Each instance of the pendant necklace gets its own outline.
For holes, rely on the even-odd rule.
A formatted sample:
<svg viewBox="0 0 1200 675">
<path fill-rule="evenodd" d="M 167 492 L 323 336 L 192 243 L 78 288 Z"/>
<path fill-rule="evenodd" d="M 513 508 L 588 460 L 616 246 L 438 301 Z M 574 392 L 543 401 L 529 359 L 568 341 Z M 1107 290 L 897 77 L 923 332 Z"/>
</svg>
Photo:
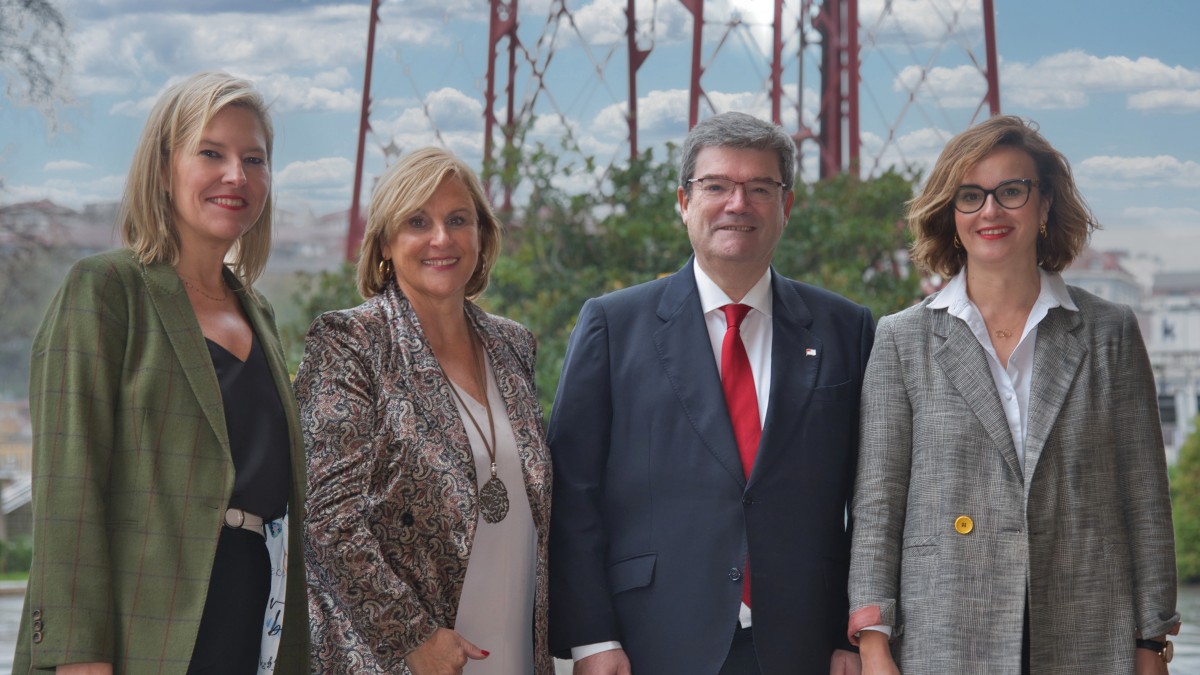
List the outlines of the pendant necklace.
<svg viewBox="0 0 1200 675">
<path fill-rule="evenodd" d="M 483 362 L 475 348 L 475 340 L 472 338 L 472 350 L 476 368 L 476 378 L 484 397 L 484 405 L 487 412 L 490 439 L 484 436 L 480 425 L 453 383 L 450 387 L 461 408 L 476 429 L 489 457 L 491 478 L 480 489 L 478 498 L 480 513 L 486 522 L 493 524 L 503 521 L 509 509 L 509 501 L 506 487 L 497 475 L 496 460 L 496 439 L 493 414 L 491 410 L 488 384 Z M 482 350 L 482 339 L 478 349 Z"/>
<path fill-rule="evenodd" d="M 1013 334 L 1012 330 L 1006 329 L 998 329 L 994 331 L 996 337 L 1005 339 L 1010 338 Z"/>
</svg>

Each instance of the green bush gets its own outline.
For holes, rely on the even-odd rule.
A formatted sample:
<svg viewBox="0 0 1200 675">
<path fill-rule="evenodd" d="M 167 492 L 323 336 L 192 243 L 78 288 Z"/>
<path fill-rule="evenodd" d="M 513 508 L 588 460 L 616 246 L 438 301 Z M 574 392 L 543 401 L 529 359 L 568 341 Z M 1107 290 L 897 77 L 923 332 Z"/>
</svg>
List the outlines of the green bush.
<svg viewBox="0 0 1200 675">
<path fill-rule="evenodd" d="M 32 539 L 26 535 L 5 541 L 0 541 L 0 573 L 23 573 L 29 571 L 32 560 Z"/>
<path fill-rule="evenodd" d="M 1200 583 L 1200 426 L 1186 440 L 1180 450 L 1178 460 L 1171 472 L 1171 491 L 1176 544 L 1176 556 L 1180 582 L 1185 583 Z"/>
</svg>

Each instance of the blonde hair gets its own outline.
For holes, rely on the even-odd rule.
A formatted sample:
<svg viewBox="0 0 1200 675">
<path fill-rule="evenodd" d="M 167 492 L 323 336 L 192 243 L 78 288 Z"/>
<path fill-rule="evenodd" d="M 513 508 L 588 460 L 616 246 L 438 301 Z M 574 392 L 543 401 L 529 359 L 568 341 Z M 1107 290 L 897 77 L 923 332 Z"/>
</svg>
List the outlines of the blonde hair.
<svg viewBox="0 0 1200 675">
<path fill-rule="evenodd" d="M 1030 155 L 1036 167 L 1039 197 L 1050 201 L 1045 238 L 1039 236 L 1037 246 L 1038 263 L 1045 271 L 1056 272 L 1064 270 L 1086 245 L 1092 231 L 1100 227 L 1074 182 L 1068 160 L 1040 134 L 1036 125 L 1015 116 L 995 116 L 953 137 L 941 153 L 922 192 L 908 203 L 907 221 L 914 238 L 910 251 L 912 260 L 924 269 L 948 278 L 958 273 L 966 263 L 966 251 L 953 245 L 956 232 L 953 207 L 954 196 L 964 176 L 998 146 L 1016 147 Z"/>
<path fill-rule="evenodd" d="M 486 288 L 500 251 L 502 226 L 488 202 L 478 178 L 468 165 L 449 151 L 435 147 L 426 147 L 414 151 L 388 168 L 380 178 L 374 189 L 357 268 L 357 288 L 364 298 L 369 298 L 381 292 L 391 279 L 381 271 L 383 245 L 392 239 L 406 217 L 420 210 L 447 177 L 456 177 L 466 188 L 474 204 L 480 230 L 480 252 L 478 264 L 466 287 L 466 299 L 474 301 Z"/>
<path fill-rule="evenodd" d="M 133 250 L 143 264 L 157 262 L 178 263 L 180 251 L 180 240 L 174 221 L 174 209 L 167 189 L 170 184 L 174 157 L 177 152 L 190 153 L 197 147 L 201 136 L 213 118 L 227 106 L 243 107 L 255 113 L 263 129 L 268 168 L 272 157 L 273 129 L 267 105 L 261 94 L 250 82 L 219 72 L 202 72 L 170 87 L 162 94 L 149 115 L 133 156 L 117 221 L 124 245 Z M 273 195 L 269 190 L 262 214 L 250 229 L 239 238 L 232 251 L 231 264 L 234 273 L 247 288 L 260 276 L 266 264 L 271 245 L 273 222 Z"/>
</svg>

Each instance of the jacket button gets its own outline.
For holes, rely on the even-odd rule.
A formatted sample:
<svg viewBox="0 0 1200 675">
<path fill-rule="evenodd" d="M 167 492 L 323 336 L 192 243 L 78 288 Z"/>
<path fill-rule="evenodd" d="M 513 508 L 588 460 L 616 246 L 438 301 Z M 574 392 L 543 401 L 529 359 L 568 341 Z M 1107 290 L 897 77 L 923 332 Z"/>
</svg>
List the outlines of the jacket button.
<svg viewBox="0 0 1200 675">
<path fill-rule="evenodd" d="M 735 582 L 740 580 L 742 576 L 741 571 L 737 568 L 732 568 L 729 572 L 729 578 Z"/>
<path fill-rule="evenodd" d="M 36 631 L 32 633 L 31 640 L 36 644 L 41 643 L 43 636 L 40 631 Z"/>
<path fill-rule="evenodd" d="M 33 632 L 41 632 L 44 626 L 43 623 L 39 620 L 33 622 L 32 626 Z"/>
<path fill-rule="evenodd" d="M 34 609 L 31 614 L 31 618 L 35 621 L 41 619 L 42 613 L 40 609 Z"/>
<path fill-rule="evenodd" d="M 401 522 L 404 526 L 409 527 L 413 525 L 415 521 L 411 513 L 406 512 L 401 515 Z"/>
<path fill-rule="evenodd" d="M 753 499 L 749 496 L 745 496 L 742 501 L 743 505 L 748 506 L 752 505 L 754 503 Z"/>
<path fill-rule="evenodd" d="M 963 515 L 956 518 L 954 525 L 957 532 L 963 535 L 969 534 L 973 529 L 973 521 L 969 516 Z"/>
</svg>

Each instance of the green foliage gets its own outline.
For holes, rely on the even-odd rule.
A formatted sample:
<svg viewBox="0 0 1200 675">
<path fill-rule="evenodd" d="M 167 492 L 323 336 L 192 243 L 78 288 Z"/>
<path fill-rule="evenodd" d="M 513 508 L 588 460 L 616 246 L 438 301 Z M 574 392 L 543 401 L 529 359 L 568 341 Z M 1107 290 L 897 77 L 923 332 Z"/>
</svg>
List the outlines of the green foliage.
<svg viewBox="0 0 1200 675">
<path fill-rule="evenodd" d="M 6 574 L 17 573 L 28 573 L 32 560 L 32 539 L 28 536 L 19 536 L 6 541 L 0 540 L 0 573 Z"/>
<path fill-rule="evenodd" d="M 538 147 L 523 163 L 531 195 L 506 235 L 505 253 L 497 264 L 490 289 L 481 303 L 493 312 L 523 323 L 539 338 L 537 384 L 544 407 L 549 411 L 569 336 L 580 308 L 586 299 L 674 272 L 686 261 L 691 249 L 675 208 L 676 173 L 673 148 L 668 148 L 667 162 L 655 162 L 651 150 L 630 167 L 612 169 L 603 188 L 571 195 L 558 186 L 562 178 L 582 173 L 585 180 L 592 181 L 593 166 L 562 166 L 558 157 Z"/>
<path fill-rule="evenodd" d="M 291 299 L 294 304 L 290 309 L 289 318 L 279 321 L 280 332 L 290 370 L 294 373 L 303 355 L 304 341 L 307 331 L 313 320 L 323 312 L 357 306 L 363 300 L 357 289 L 355 267 L 349 263 L 343 263 L 337 270 L 314 273 L 303 272 L 296 275 L 295 286 Z"/>
<path fill-rule="evenodd" d="M 1171 473 L 1171 492 L 1176 544 L 1176 557 L 1180 582 L 1186 583 L 1200 582 L 1200 426 L 1188 436 L 1180 449 L 1178 460 Z"/>
<path fill-rule="evenodd" d="M 906 307 L 919 297 L 919 277 L 896 255 L 905 249 L 907 242 L 903 219 L 903 205 L 911 196 L 916 178 L 890 170 L 880 177 L 866 180 L 844 174 L 814 184 L 796 186 L 796 197 L 789 223 L 775 254 L 774 267 L 780 274 L 834 291 L 870 308 L 876 319 Z"/>
<path fill-rule="evenodd" d="M 488 310 L 526 325 L 539 338 L 537 384 L 544 408 L 549 412 L 569 337 L 581 305 L 590 298 L 678 271 L 692 251 L 676 206 L 678 150 L 670 145 L 662 162 L 649 150 L 628 168 L 611 168 L 596 189 L 596 167 L 587 159 L 569 163 L 539 145 L 522 157 L 507 158 L 500 179 L 523 186 L 505 235 L 504 249 L 480 304 Z M 871 180 L 842 176 L 810 186 L 799 186 L 792 214 L 775 257 L 775 268 L 782 274 L 833 290 L 870 307 L 876 317 L 904 308 L 918 298 L 918 277 L 894 261 L 907 242 L 901 224 L 903 204 L 912 196 L 913 178 L 891 172 Z M 296 323 L 283 327 L 284 338 L 296 364 L 305 329 L 319 311 L 358 304 L 351 269 L 314 276 L 295 295 L 301 307 Z M 583 184 L 586 189 L 563 188 Z"/>
</svg>

